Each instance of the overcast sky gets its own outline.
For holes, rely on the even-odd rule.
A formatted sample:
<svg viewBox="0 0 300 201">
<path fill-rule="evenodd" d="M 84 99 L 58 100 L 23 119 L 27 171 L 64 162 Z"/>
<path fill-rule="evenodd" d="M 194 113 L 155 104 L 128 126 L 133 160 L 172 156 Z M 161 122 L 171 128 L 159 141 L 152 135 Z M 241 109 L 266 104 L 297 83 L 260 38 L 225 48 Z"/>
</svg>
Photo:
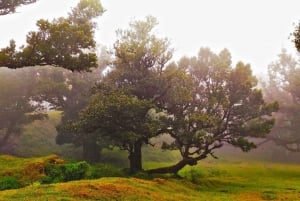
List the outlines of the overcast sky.
<svg viewBox="0 0 300 201">
<path fill-rule="evenodd" d="M 251 65 L 257 75 L 266 71 L 267 65 L 274 60 L 282 48 L 287 48 L 290 53 L 296 53 L 289 35 L 294 29 L 294 24 L 299 22 L 300 18 L 300 0 L 125 0 L 103 0 L 101 1 L 106 11 L 103 16 L 97 20 L 99 27 L 95 36 L 98 43 L 111 48 L 116 38 L 115 31 L 119 28 L 127 28 L 130 21 L 137 19 L 144 19 L 145 16 L 151 15 L 157 18 L 159 23 L 155 32 L 160 36 L 168 37 L 171 40 L 172 46 L 175 50 L 174 58 L 177 59 L 184 55 L 191 56 L 195 56 L 201 47 L 210 47 L 212 51 L 218 52 L 224 48 L 228 48 L 232 55 L 234 64 L 240 60 Z M 17 41 L 17 45 L 20 46 L 24 43 L 28 31 L 35 30 L 35 21 L 41 18 L 51 19 L 54 17 L 66 16 L 71 7 L 75 7 L 79 0 L 40 0 L 35 4 L 23 7 L 18 9 L 18 13 L 0 17 L 0 47 L 7 46 L 9 40 L 13 38 Z"/>
</svg>

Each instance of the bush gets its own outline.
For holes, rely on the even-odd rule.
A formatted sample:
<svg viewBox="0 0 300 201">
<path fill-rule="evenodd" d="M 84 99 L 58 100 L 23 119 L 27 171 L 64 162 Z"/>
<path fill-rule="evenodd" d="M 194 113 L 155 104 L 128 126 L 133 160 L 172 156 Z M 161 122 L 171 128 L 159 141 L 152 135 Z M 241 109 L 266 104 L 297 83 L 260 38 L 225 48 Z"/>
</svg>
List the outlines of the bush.
<svg viewBox="0 0 300 201">
<path fill-rule="evenodd" d="M 10 176 L 7 176 L 0 179 L 0 190 L 15 189 L 20 188 L 21 186 L 20 182 L 14 177 Z"/>
<path fill-rule="evenodd" d="M 82 162 L 67 164 L 61 167 L 65 167 L 63 169 L 64 181 L 66 181 L 79 180 L 85 178 L 87 172 L 89 168 L 89 164 L 84 161 Z"/>
<path fill-rule="evenodd" d="M 84 179 L 90 167 L 89 164 L 84 161 L 81 162 L 64 164 L 55 164 L 51 163 L 47 165 L 46 164 L 45 171 L 46 176 L 41 179 L 41 183 L 53 183 L 70 181 Z"/>
<path fill-rule="evenodd" d="M 64 179 L 63 171 L 62 170 L 61 165 L 50 163 L 45 166 L 45 174 L 46 176 L 41 179 L 41 183 L 53 183 L 62 182 Z"/>
</svg>

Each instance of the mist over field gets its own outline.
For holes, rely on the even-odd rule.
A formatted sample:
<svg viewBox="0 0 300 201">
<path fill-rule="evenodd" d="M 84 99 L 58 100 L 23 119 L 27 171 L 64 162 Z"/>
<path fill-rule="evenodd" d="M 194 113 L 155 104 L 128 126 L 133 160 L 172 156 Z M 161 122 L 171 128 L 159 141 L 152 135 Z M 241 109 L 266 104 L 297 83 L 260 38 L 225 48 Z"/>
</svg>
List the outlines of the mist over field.
<svg viewBox="0 0 300 201">
<path fill-rule="evenodd" d="M 296 1 L 265 3 L 257 1 L 246 1 L 242 3 L 231 0 L 225 2 L 183 1 L 124 1 L 74 0 L 66 2 L 60 1 L 30 0 L 0 1 L 0 63 L 0 200 L 197 200 L 258 200 L 299 200 L 300 184 L 299 178 L 300 172 L 300 70 L 299 63 L 300 41 L 300 27 Z"/>
</svg>

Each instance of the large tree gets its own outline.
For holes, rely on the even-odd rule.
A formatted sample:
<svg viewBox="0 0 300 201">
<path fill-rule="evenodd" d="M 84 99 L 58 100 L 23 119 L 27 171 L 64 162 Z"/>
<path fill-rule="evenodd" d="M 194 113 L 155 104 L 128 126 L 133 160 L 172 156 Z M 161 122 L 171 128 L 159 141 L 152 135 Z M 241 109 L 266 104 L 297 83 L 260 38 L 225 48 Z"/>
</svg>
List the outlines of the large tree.
<svg viewBox="0 0 300 201">
<path fill-rule="evenodd" d="M 0 67 L 17 68 L 28 66 L 45 65 L 59 66 L 74 71 L 86 70 L 97 65 L 97 57 L 95 51 L 96 43 L 94 39 L 94 30 L 96 25 L 93 19 L 101 15 L 105 11 L 98 0 L 81 0 L 75 8 L 73 8 L 68 17 L 55 19 L 51 22 L 42 19 L 37 21 L 38 31 L 32 31 L 27 34 L 27 44 L 19 49 L 21 50 L 17 50 L 15 42 L 11 39 L 9 46 L 0 50 Z"/>
<path fill-rule="evenodd" d="M 149 124 L 149 117 L 147 112 L 151 109 L 151 103 L 155 106 L 159 97 L 163 96 L 164 92 L 167 88 L 167 86 L 162 85 L 164 78 L 164 73 L 166 65 L 172 56 L 172 52 L 168 38 L 159 38 L 152 33 L 158 21 L 153 17 L 149 16 L 143 21 L 138 20 L 130 23 L 130 28 L 126 30 L 118 30 L 117 33 L 118 39 L 114 46 L 115 57 L 116 57 L 112 67 L 112 70 L 104 81 L 108 84 L 113 86 L 122 91 L 131 99 L 136 99 L 135 104 L 139 105 L 147 103 L 147 107 L 136 111 L 138 120 L 129 116 L 128 117 L 132 124 L 136 126 L 136 122 L 141 122 L 139 132 L 135 131 L 134 132 L 136 136 L 134 141 L 131 140 L 132 136 L 128 135 L 127 138 L 118 138 L 118 135 L 112 135 L 114 139 L 123 139 L 124 142 L 131 141 L 129 146 L 129 158 L 132 171 L 142 170 L 141 149 L 143 144 L 148 143 L 150 138 L 159 133 L 158 131 L 154 131 L 153 127 L 145 127 L 145 124 Z M 127 133 L 132 132 L 132 128 L 129 127 Z M 126 118 L 126 116 L 122 116 L 122 118 Z M 140 130 L 144 127 L 144 131 Z"/>
<path fill-rule="evenodd" d="M 21 6 L 31 4 L 36 2 L 38 0 L 0 0 L 0 15 L 5 15 L 9 14 L 14 13 L 16 12 L 16 8 L 20 7 Z"/>
<path fill-rule="evenodd" d="M 158 135 L 158 121 L 149 117 L 149 113 L 156 105 L 157 101 L 165 92 L 168 87 L 163 85 L 165 65 L 170 59 L 172 55 L 172 51 L 169 47 L 169 41 L 164 38 L 158 38 L 153 34 L 153 30 L 157 23 L 156 19 L 152 17 L 147 17 L 145 21 L 136 21 L 130 24 L 129 30 L 118 30 L 118 39 L 114 46 L 115 58 L 111 66 L 111 70 L 99 85 L 95 87 L 94 94 L 92 99 L 88 106 L 83 112 L 79 121 L 66 126 L 70 129 L 75 128 L 80 135 L 95 137 L 97 141 L 105 136 L 109 138 L 113 144 L 118 146 L 129 151 L 130 168 L 133 172 L 142 170 L 142 162 L 141 149 L 143 144 L 149 143 L 149 138 Z"/>
<path fill-rule="evenodd" d="M 230 144 L 240 148 L 244 151 L 248 151 L 256 146 L 251 142 L 250 137 L 263 137 L 271 131 L 274 121 L 271 117 L 272 112 L 276 111 L 278 106 L 276 102 L 268 104 L 263 100 L 262 91 L 256 88 L 257 81 L 251 72 L 250 65 L 246 65 L 240 62 L 233 69 L 231 66 L 231 57 L 228 51 L 224 50 L 217 55 L 206 48 L 202 48 L 197 57 L 187 58 L 182 58 L 178 64 L 176 77 L 178 78 L 173 80 L 173 85 L 161 102 L 170 117 L 167 121 L 169 125 L 165 131 L 175 140 L 172 144 L 164 144 L 163 148 L 175 149 L 180 151 L 182 158 L 177 164 L 167 167 L 150 170 L 147 171 L 150 173 L 176 173 L 182 168 L 187 165 L 196 165 L 198 161 L 203 159 L 210 155 L 214 156 L 214 150 L 219 148 L 226 144 Z"/>
</svg>

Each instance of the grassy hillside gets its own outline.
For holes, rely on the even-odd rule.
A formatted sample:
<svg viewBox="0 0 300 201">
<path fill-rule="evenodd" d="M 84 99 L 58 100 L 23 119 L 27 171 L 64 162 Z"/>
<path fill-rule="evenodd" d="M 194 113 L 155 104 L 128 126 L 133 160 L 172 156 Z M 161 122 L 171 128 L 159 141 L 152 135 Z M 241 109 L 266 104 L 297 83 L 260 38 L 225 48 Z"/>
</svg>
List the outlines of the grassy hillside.
<svg viewBox="0 0 300 201">
<path fill-rule="evenodd" d="M 265 162 L 239 160 L 233 161 L 208 159 L 203 161 L 196 167 L 187 167 L 179 173 L 183 178 L 179 179 L 160 176 L 147 180 L 135 178 L 106 177 L 94 180 L 85 180 L 53 184 L 41 184 L 34 182 L 30 185 L 24 188 L 13 190 L 0 191 L 0 201 L 20 200 L 25 201 L 52 201 L 103 200 L 134 200 L 141 201 L 145 200 L 162 201 L 166 200 L 217 201 L 261 201 L 265 200 L 290 201 L 295 201 L 300 200 L 300 166 Z M 28 167 L 28 163 L 39 162 L 45 161 L 47 157 L 45 158 L 27 159 L 11 158 L 7 156 L 0 157 L 1 170 L 0 175 L 7 170 L 14 172 L 20 172 Z"/>
<path fill-rule="evenodd" d="M 9 184 L 13 181 L 15 181 L 16 185 L 19 187 L 26 186 L 33 183 L 37 181 L 44 176 L 44 166 L 50 162 L 63 162 L 63 160 L 62 160 L 55 155 L 45 156 L 47 157 L 33 158 L 20 158 L 8 155 L 1 155 L 0 158 L 0 190 L 5 189 L 4 185 Z"/>
</svg>

